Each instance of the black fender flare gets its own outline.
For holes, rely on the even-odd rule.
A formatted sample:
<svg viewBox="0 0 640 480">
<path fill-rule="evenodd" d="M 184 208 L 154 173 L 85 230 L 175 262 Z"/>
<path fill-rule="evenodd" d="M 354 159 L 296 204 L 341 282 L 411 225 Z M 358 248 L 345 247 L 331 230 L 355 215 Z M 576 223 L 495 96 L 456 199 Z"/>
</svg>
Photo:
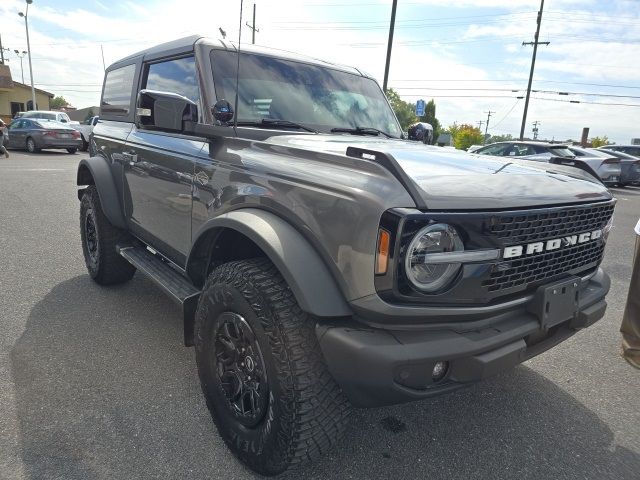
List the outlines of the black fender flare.
<svg viewBox="0 0 640 480">
<path fill-rule="evenodd" d="M 336 317 L 351 316 L 352 312 L 329 269 L 316 250 L 292 225 L 282 218 L 268 211 L 254 208 L 244 208 L 229 212 L 209 220 L 198 231 L 187 265 L 191 262 L 191 256 L 196 249 L 200 240 L 212 229 L 232 229 L 247 237 L 255 243 L 274 264 L 286 281 L 302 309 L 310 314 L 321 317 Z"/>
<path fill-rule="evenodd" d="M 79 163 L 77 173 L 77 185 L 80 186 L 88 185 L 92 183 L 96 186 L 99 196 L 103 212 L 112 225 L 122 229 L 126 228 L 126 223 L 118 194 L 109 163 L 105 158 L 97 156 L 86 159 L 82 159 Z M 78 190 L 78 198 L 81 199 L 83 189 Z M 87 169 L 90 175 L 90 179 L 87 175 Z"/>
</svg>

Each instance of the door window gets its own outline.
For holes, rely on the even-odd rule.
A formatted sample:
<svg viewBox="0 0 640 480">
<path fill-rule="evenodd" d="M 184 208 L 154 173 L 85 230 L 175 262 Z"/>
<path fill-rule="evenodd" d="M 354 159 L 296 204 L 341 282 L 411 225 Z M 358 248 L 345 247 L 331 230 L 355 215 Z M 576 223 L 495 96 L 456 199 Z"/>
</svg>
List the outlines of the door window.
<svg viewBox="0 0 640 480">
<path fill-rule="evenodd" d="M 513 144 L 508 154 L 510 156 L 521 156 L 534 155 L 536 152 L 531 146 L 522 144 Z"/>
<path fill-rule="evenodd" d="M 198 103 L 200 97 L 197 79 L 194 56 L 166 61 L 149 65 L 146 76 L 146 80 L 144 88 L 151 90 L 176 93 L 192 100 L 193 102 Z"/>
<path fill-rule="evenodd" d="M 101 112 L 109 114 L 113 116 L 126 116 L 129 114 L 135 71 L 135 64 L 131 64 L 108 72 L 106 75 L 102 100 L 101 105 Z"/>
<path fill-rule="evenodd" d="M 505 155 L 511 144 L 494 144 L 479 150 L 474 153 L 479 153 L 489 155 L 501 156 Z"/>
</svg>

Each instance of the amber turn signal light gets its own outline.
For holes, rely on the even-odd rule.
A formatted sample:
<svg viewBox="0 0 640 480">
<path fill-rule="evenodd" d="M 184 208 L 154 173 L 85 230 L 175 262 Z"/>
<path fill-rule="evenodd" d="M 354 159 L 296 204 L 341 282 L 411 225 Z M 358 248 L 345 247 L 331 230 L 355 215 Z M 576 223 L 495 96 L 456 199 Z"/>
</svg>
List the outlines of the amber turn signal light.
<svg viewBox="0 0 640 480">
<path fill-rule="evenodd" d="M 379 229 L 376 260 L 375 274 L 383 274 L 387 273 L 390 242 L 390 233 L 383 229 Z"/>
</svg>

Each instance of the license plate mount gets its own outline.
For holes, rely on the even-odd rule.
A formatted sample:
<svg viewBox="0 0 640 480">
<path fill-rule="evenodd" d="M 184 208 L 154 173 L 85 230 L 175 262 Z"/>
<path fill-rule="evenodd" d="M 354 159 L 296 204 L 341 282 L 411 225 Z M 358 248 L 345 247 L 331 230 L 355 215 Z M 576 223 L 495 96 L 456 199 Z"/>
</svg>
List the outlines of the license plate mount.
<svg viewBox="0 0 640 480">
<path fill-rule="evenodd" d="M 562 322 L 572 319 L 577 315 L 579 307 L 579 288 L 582 280 L 577 277 L 573 277 L 547 286 L 543 286 L 538 289 L 528 309 L 532 313 L 538 317 L 542 328 L 546 330 Z"/>
</svg>

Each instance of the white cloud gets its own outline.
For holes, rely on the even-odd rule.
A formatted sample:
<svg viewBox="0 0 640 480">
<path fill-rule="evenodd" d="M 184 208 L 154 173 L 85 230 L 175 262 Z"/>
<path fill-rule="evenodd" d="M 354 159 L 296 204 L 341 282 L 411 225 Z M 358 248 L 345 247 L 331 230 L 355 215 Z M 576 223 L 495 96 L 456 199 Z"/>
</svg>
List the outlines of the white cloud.
<svg viewBox="0 0 640 480">
<path fill-rule="evenodd" d="M 418 95 L 436 99 L 439 117 L 446 126 L 454 121 L 473 123 L 485 118 L 485 110 L 496 111 L 491 123 L 504 119 L 496 129 L 518 134 L 523 103 L 515 100 L 516 93 L 486 90 L 482 91 L 442 90 L 457 88 L 526 88 L 531 50 L 519 44 L 533 37 L 535 13 L 540 0 L 412 0 L 412 5 L 446 6 L 451 17 L 468 15 L 455 38 L 444 37 L 438 29 L 401 28 L 396 30 L 391 66 L 390 85 L 398 87 L 407 100 L 415 101 Z M 97 104 L 103 73 L 100 45 L 102 44 L 107 65 L 125 56 L 155 44 L 193 33 L 219 37 L 218 26 L 226 30 L 229 39 L 237 39 L 239 2 L 196 0 L 188 2 L 155 1 L 152 9 L 135 2 L 119 2 L 115 0 L 105 9 L 99 4 L 91 10 L 84 4 L 63 11 L 54 2 L 33 4 L 29 12 L 35 82 L 42 88 L 64 96 L 78 107 Z M 637 28 L 626 28 L 620 23 L 640 22 L 640 12 L 632 10 L 627 1 L 608 2 L 606 13 L 594 8 L 602 3 L 582 0 L 546 0 L 541 39 L 551 41 L 551 46 L 539 49 L 535 87 L 558 90 L 548 81 L 572 79 L 589 83 L 637 84 L 640 77 L 637 61 L 640 56 Z M 296 1 L 256 0 L 258 12 L 258 43 L 355 66 L 372 74 L 382 83 L 387 35 L 388 1 L 379 0 L 380 8 L 359 10 L 357 18 L 344 17 L 343 8 L 329 9 L 319 6 L 322 0 L 313 0 L 309 6 Z M 542 134 L 577 137 L 585 122 L 620 142 L 635 136 L 640 108 L 558 103 L 532 99 L 528 121 L 542 120 Z M 22 0 L 6 0 L 0 4 L 3 41 L 9 48 L 26 49 L 24 22 L 16 13 L 25 6 Z M 489 39 L 495 47 L 494 61 L 462 61 L 462 53 L 477 48 Z M 477 24 L 468 25 L 470 8 L 482 9 L 491 15 L 514 14 L 507 17 L 479 17 Z M 352 30 L 345 28 L 344 21 L 373 22 L 380 28 Z M 20 79 L 20 61 L 11 53 L 10 64 L 15 79 Z M 250 19 L 252 2 L 245 2 L 243 24 Z M 243 26 L 243 42 L 250 41 L 250 30 Z M 626 44 L 594 40 L 595 37 L 616 39 Z M 508 98 L 480 98 L 489 95 L 504 95 Z M 465 99 L 442 95 L 471 95 Z M 25 79 L 28 83 L 28 66 L 25 58 Z M 426 87 L 419 90 L 404 90 L 412 87 Z M 425 80 L 411 83 L 408 79 Z M 411 20 L 403 20 L 405 28 Z M 426 18 L 430 8 L 424 8 Z"/>
</svg>

